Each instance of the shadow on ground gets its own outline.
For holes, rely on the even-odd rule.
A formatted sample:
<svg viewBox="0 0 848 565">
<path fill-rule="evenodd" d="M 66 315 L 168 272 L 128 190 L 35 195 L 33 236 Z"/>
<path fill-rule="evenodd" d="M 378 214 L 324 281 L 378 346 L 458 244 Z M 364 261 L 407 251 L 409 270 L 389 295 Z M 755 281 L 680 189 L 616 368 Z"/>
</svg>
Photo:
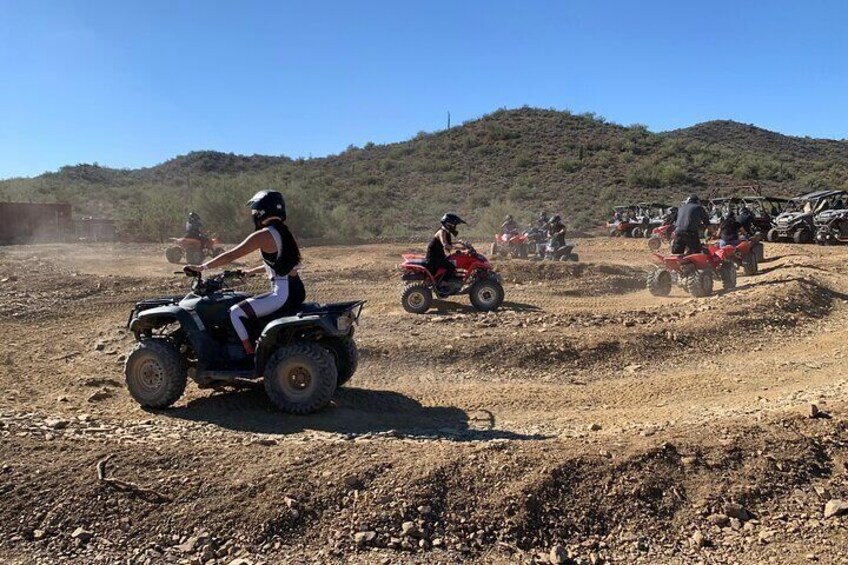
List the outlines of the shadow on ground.
<svg viewBox="0 0 848 565">
<path fill-rule="evenodd" d="M 495 417 L 490 411 L 480 410 L 470 413 L 456 407 L 442 406 L 425 407 L 416 400 L 397 392 L 343 387 L 336 394 L 331 406 L 315 414 L 303 416 L 285 414 L 275 409 L 262 389 L 250 389 L 212 394 L 189 401 L 186 405 L 159 412 L 165 416 L 191 421 L 207 423 L 242 432 L 288 435 L 305 431 L 316 431 L 355 435 L 390 432 L 399 436 L 444 439 L 455 441 L 475 441 L 498 439 L 539 440 L 547 437 L 539 434 L 529 435 L 496 429 Z"/>
</svg>

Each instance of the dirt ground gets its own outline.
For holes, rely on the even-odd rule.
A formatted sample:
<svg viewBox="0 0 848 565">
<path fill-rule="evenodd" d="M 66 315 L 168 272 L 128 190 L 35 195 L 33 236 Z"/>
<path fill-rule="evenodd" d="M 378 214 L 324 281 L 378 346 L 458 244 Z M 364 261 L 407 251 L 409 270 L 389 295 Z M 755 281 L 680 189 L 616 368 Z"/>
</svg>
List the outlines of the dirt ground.
<svg viewBox="0 0 848 565">
<path fill-rule="evenodd" d="M 303 277 L 311 300 L 367 299 L 357 338 L 363 359 L 359 370 L 326 411 L 298 418 L 275 412 L 261 390 L 217 393 L 191 385 L 173 409 L 145 412 L 123 389 L 122 362 L 133 338 L 123 330 L 133 302 L 142 298 L 185 293 L 186 281 L 173 273 L 159 246 L 104 244 L 0 247 L 0 562 L 11 563 L 386 563 L 848 563 L 848 515 L 824 517 L 827 502 L 848 499 L 848 341 L 848 248 L 768 245 L 761 274 L 740 278 L 737 290 L 697 300 L 676 289 L 669 298 L 653 298 L 643 287 L 650 256 L 643 240 L 580 239 L 580 264 L 497 263 L 506 286 L 506 303 L 498 313 L 478 314 L 461 296 L 420 317 L 402 311 L 397 269 L 403 245 L 306 248 Z M 99 481 L 97 464 L 107 458 L 106 475 L 132 484 Z M 822 412 L 811 418 L 812 403 Z"/>
</svg>

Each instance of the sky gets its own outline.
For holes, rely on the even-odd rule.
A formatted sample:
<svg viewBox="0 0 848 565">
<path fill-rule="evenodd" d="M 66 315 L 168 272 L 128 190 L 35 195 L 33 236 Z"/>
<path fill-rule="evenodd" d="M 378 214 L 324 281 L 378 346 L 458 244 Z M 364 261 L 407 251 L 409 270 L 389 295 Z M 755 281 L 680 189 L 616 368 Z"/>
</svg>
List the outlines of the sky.
<svg viewBox="0 0 848 565">
<path fill-rule="evenodd" d="M 848 1 L 803 1 L 527 0 L 260 1 L 176 0 L 0 0 L 0 178 L 37 175 L 69 164 L 91 163 L 120 168 L 151 166 L 188 151 L 208 149 L 235 153 L 318 157 L 343 151 L 347 146 L 400 141 L 445 127 L 449 111 L 454 125 L 503 108 L 530 106 L 596 113 L 620 124 L 642 123 L 654 131 L 674 129 L 713 119 L 730 119 L 793 135 L 848 139 Z"/>
</svg>

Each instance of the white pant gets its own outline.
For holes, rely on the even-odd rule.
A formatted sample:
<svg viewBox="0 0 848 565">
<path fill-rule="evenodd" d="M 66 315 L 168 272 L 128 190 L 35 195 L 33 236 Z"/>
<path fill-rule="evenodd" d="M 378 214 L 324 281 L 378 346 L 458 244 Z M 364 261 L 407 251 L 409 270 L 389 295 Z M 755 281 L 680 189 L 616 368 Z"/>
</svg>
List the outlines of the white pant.
<svg viewBox="0 0 848 565">
<path fill-rule="evenodd" d="M 254 319 L 268 315 L 283 307 L 289 298 L 289 277 L 277 277 L 272 280 L 272 291 L 246 299 L 230 308 L 230 316 L 231 322 L 239 338 L 244 342 L 250 338 L 244 322 L 244 318 Z"/>
</svg>

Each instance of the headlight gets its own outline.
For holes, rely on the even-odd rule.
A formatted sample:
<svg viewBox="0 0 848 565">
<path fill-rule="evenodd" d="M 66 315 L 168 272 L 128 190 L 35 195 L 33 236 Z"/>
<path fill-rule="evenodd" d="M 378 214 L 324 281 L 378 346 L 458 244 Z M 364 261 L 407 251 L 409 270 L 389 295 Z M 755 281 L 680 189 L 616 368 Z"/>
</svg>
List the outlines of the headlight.
<svg viewBox="0 0 848 565">
<path fill-rule="evenodd" d="M 354 322 L 353 315 L 350 311 L 336 318 L 336 324 L 338 332 L 345 332 L 349 331 L 352 326 Z"/>
</svg>

